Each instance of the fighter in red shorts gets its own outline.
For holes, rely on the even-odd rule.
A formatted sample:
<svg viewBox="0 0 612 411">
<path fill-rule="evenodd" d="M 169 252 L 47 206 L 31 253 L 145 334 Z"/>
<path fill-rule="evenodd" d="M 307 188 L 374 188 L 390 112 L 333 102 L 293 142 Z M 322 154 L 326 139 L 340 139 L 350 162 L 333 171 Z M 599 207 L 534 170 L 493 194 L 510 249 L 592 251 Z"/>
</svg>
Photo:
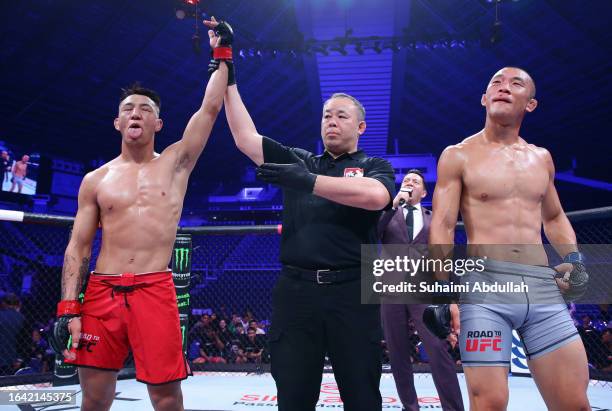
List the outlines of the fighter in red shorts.
<svg viewBox="0 0 612 411">
<path fill-rule="evenodd" d="M 54 348 L 65 355 L 66 360 L 80 366 L 79 373 L 83 393 L 82 410 L 109 410 L 114 397 L 117 372 L 122 366 L 130 348 L 134 354 L 137 380 L 147 384 L 151 401 L 155 410 L 183 410 L 180 382 L 190 373 L 183 354 L 175 289 L 168 266 L 190 174 L 207 141 L 216 118 L 221 108 L 228 81 L 228 68 L 231 64 L 231 42 L 233 35 L 228 23 L 215 23 L 216 32 L 209 31 L 211 47 L 218 67 L 208 83 L 202 105 L 189 121 L 181 140 L 169 146 L 160 154 L 154 153 L 154 136 L 162 127 L 159 96 L 153 91 L 137 86 L 124 90 L 114 124 L 122 137 L 121 155 L 85 176 L 79 190 L 78 209 L 71 238 L 65 253 L 62 281 L 62 300 L 58 306 L 58 318 L 52 338 Z M 81 306 L 77 300 L 83 279 L 89 269 L 91 248 L 99 223 L 102 227 L 102 245 Z M 73 342 L 70 352 L 66 349 L 70 335 Z"/>
</svg>

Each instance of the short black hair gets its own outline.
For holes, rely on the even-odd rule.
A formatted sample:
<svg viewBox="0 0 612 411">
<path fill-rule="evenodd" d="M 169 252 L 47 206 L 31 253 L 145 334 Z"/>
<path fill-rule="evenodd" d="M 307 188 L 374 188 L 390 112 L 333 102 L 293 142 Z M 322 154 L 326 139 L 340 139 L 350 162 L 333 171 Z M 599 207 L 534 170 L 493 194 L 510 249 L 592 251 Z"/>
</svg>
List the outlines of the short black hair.
<svg viewBox="0 0 612 411">
<path fill-rule="evenodd" d="M 360 101 L 354 97 L 346 93 L 334 93 L 325 101 L 323 106 L 325 107 L 330 100 L 337 98 L 346 98 L 352 101 L 356 108 L 358 112 L 358 117 L 359 121 L 364 121 L 366 112 L 364 107 Z"/>
<path fill-rule="evenodd" d="M 423 184 L 423 186 L 426 186 L 426 181 L 424 175 L 421 170 L 417 169 L 411 169 L 407 171 L 406 175 L 411 174 L 416 174 L 420 176 L 422 180 Z"/>
<path fill-rule="evenodd" d="M 3 303 L 10 307 L 16 307 L 20 305 L 20 301 L 17 295 L 13 293 L 7 293 L 3 296 L 2 301 Z"/>
<path fill-rule="evenodd" d="M 159 95 L 156 91 L 141 86 L 140 82 L 136 82 L 124 89 L 123 87 L 119 102 L 120 103 L 126 98 L 131 95 L 137 94 L 138 95 L 143 95 L 149 97 L 157 106 L 160 111 L 161 109 L 161 100 Z"/>
</svg>

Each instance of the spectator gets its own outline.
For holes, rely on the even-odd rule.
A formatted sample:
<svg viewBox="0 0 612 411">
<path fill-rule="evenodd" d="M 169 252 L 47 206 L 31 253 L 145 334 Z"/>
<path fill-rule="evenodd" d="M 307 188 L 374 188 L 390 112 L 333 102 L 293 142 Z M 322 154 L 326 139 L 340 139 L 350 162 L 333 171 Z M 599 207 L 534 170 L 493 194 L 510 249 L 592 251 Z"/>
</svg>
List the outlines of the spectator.
<svg viewBox="0 0 612 411">
<path fill-rule="evenodd" d="M 244 328 L 242 324 L 237 324 L 235 327 L 235 332 L 234 334 L 240 337 L 243 342 L 246 338 L 246 333 Z"/>
<path fill-rule="evenodd" d="M 241 324 L 242 326 L 242 321 L 239 315 L 234 313 L 235 314 L 232 314 L 231 320 L 228 326 L 229 330 L 233 333 L 235 333 L 235 328 L 237 324 Z"/>
<path fill-rule="evenodd" d="M 593 325 L 591 317 L 585 314 L 582 318 L 582 324 L 578 327 L 578 331 L 581 337 L 587 354 L 588 362 L 594 367 L 599 369 L 607 366 L 607 355 L 605 355 L 605 347 L 602 341 L 602 335 Z"/>
<path fill-rule="evenodd" d="M 250 327 L 247 331 L 247 338 L 245 342 L 245 351 L 247 359 L 249 363 L 256 363 L 269 362 L 265 340 L 261 335 L 257 335 L 256 330 Z"/>
<path fill-rule="evenodd" d="M 194 363 L 227 363 L 226 359 L 223 357 L 225 346 L 218 336 L 216 331 L 211 327 L 205 328 L 204 336 L 199 340 L 200 342 L 199 352 L 200 356 L 194 360 Z"/>
<path fill-rule="evenodd" d="M 265 331 L 261 328 L 260 328 L 258 323 L 255 319 L 249 321 L 249 329 L 251 329 L 255 330 L 257 335 L 264 335 L 265 333 Z"/>
<path fill-rule="evenodd" d="M 36 372 L 47 372 L 49 369 L 49 354 L 47 353 L 49 346 L 47 342 L 43 337 L 39 329 L 33 329 L 31 334 L 30 355 L 30 361 L 29 366 Z"/>
<path fill-rule="evenodd" d="M 231 351 L 232 349 L 232 363 L 241 364 L 247 363 L 248 359 L 246 354 L 243 348 L 238 346 L 232 346 Z"/>
<path fill-rule="evenodd" d="M 226 347 L 231 343 L 232 335 L 233 334 L 229 329 L 227 325 L 227 323 L 225 319 L 221 319 L 218 324 L 218 328 L 217 332 L 220 340 L 226 345 Z"/>
<path fill-rule="evenodd" d="M 199 338 L 200 340 L 204 335 L 206 330 L 211 328 L 211 323 L 209 314 L 203 314 L 200 318 L 200 320 L 194 324 L 191 328 L 189 332 L 189 339 L 190 343 Z"/>
<path fill-rule="evenodd" d="M 210 314 L 210 324 L 213 329 L 217 331 L 219 328 L 219 319 L 216 313 L 214 313 L 214 312 Z"/>
<path fill-rule="evenodd" d="M 14 372 L 14 364 L 18 357 L 18 347 L 22 341 L 22 335 L 24 328 L 25 317 L 20 312 L 20 300 L 14 293 L 7 293 L 2 298 L 0 309 L 0 337 L 0 375 L 12 375 Z"/>
</svg>

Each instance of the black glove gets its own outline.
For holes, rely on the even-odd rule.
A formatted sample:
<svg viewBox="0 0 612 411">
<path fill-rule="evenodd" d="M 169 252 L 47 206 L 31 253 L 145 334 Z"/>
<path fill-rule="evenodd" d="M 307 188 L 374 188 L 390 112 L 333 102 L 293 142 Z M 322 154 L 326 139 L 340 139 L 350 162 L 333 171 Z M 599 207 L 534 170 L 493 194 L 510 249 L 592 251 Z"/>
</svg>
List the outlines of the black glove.
<svg viewBox="0 0 612 411">
<path fill-rule="evenodd" d="M 308 171 L 304 162 L 301 159 L 298 163 L 288 164 L 265 163 L 256 169 L 256 174 L 259 179 L 265 182 L 278 185 L 282 187 L 309 193 L 313 191 L 317 175 Z"/>
<path fill-rule="evenodd" d="M 219 47 L 231 47 L 233 42 L 234 37 L 233 30 L 229 23 L 223 20 L 221 20 L 218 25 L 214 29 L 215 35 L 222 37 L 219 43 Z"/>
<path fill-rule="evenodd" d="M 447 303 L 440 305 L 430 305 L 423 311 L 423 322 L 430 332 L 441 339 L 445 339 L 451 332 L 450 319 L 451 321 L 450 307 Z"/>
<path fill-rule="evenodd" d="M 231 54 L 231 50 L 234 37 L 232 27 L 225 21 L 220 21 L 218 25 L 214 28 L 215 35 L 221 37 L 216 51 L 211 49 L 211 59 L 208 66 L 208 72 L 211 76 L 213 72 L 218 69 L 221 60 L 225 61 L 228 68 L 228 86 L 231 85 L 236 84 L 235 77 L 235 70 Z"/>
<path fill-rule="evenodd" d="M 584 263 L 585 259 L 583 254 L 579 252 L 572 252 L 564 256 L 563 263 L 567 263 L 572 264 L 573 268 L 568 277 L 565 277 L 562 273 L 558 274 L 558 277 L 564 277 L 564 281 L 567 281 L 569 285 L 569 289 L 563 294 L 567 301 L 575 301 L 582 297 L 585 293 L 588 286 L 589 276 L 586 271 Z"/>
<path fill-rule="evenodd" d="M 79 316 L 75 315 L 65 315 L 59 317 L 54 324 L 52 332 L 49 337 L 49 342 L 53 349 L 57 354 L 62 355 L 64 350 L 70 350 L 71 347 L 68 347 L 68 343 L 71 336 L 68 326 L 71 319 Z"/>
</svg>

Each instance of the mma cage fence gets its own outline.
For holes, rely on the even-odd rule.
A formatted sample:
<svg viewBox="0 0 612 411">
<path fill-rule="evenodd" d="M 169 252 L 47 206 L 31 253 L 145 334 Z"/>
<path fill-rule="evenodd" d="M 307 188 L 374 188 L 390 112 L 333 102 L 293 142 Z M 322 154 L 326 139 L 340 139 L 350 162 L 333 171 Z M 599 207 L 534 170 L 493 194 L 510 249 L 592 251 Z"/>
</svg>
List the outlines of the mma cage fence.
<svg viewBox="0 0 612 411">
<path fill-rule="evenodd" d="M 269 356 L 265 334 L 271 320 L 271 291 L 281 268 L 279 261 L 280 225 L 233 225 L 223 226 L 179 227 L 171 263 L 177 294 L 185 351 L 193 371 L 211 371 L 225 373 L 241 372 L 254 373 L 269 372 Z M 3 303 L 0 313 L 0 386 L 45 383 L 60 385 L 76 383 L 76 370 L 56 357 L 46 339 L 54 320 L 56 305 L 60 299 L 62 266 L 73 218 L 23 212 L 0 210 L 0 299 Z M 571 304 L 570 310 L 586 348 L 592 383 L 612 388 L 612 309 L 606 304 Z M 580 244 L 612 244 L 612 206 L 568 213 Z M 203 342 L 201 328 L 203 323 L 208 323 L 218 337 L 221 333 L 219 324 L 223 318 L 227 328 L 222 339 L 225 349 L 216 349 L 214 361 L 202 359 L 200 352 L 213 336 Z M 415 373 L 430 372 L 427 356 L 415 332 L 413 348 L 407 355 L 411 356 Z M 133 378 L 135 374 L 132 360 L 128 358 L 119 378 Z M 258 335 L 249 342 L 246 336 L 238 333 L 241 327 L 244 331 L 250 326 L 258 327 Z M 380 345 L 384 372 L 389 372 L 388 351 L 383 340 Z M 93 244 L 91 260 L 93 266 L 100 248 L 100 235 L 99 231 Z M 455 241 L 459 244 L 467 242 L 463 226 L 458 224 Z M 458 350 L 451 350 L 460 373 L 461 368 Z M 326 372 L 332 369 L 326 361 Z"/>
</svg>

